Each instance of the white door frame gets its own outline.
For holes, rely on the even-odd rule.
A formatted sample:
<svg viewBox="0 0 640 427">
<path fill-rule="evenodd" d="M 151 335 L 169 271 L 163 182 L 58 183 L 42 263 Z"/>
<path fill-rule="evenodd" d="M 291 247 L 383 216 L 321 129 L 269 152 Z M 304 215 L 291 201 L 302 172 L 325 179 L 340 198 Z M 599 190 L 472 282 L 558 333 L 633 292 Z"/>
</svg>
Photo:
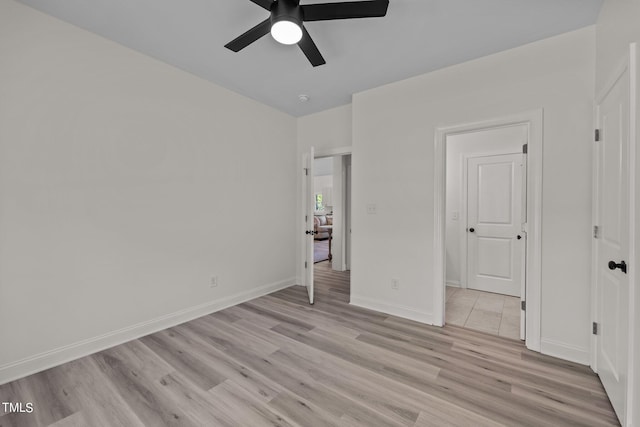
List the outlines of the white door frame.
<svg viewBox="0 0 640 427">
<path fill-rule="evenodd" d="M 636 269 L 640 265 L 635 265 L 636 253 L 635 239 L 636 231 L 635 217 L 636 191 L 636 160 L 637 126 L 637 70 L 638 64 L 637 43 L 630 43 L 628 54 L 596 97 L 594 108 L 594 119 L 595 129 L 600 129 L 599 116 L 599 107 L 606 96 L 623 74 L 628 71 L 630 96 L 629 103 L 629 176 L 629 266 L 628 274 L 629 286 L 628 337 L 627 398 L 626 413 L 627 425 L 638 424 L 638 420 L 633 420 L 634 396 L 640 394 L 640 390 L 634 390 L 635 370 L 640 367 L 635 365 L 635 361 L 640 355 L 635 355 L 635 331 L 638 315 L 635 305 L 636 279 Z M 599 322 L 598 313 L 598 286 L 596 265 L 598 258 L 596 239 L 592 239 L 591 310 L 591 317 L 593 322 Z M 593 153 L 592 210 L 593 227 L 599 224 L 598 212 L 598 182 L 599 178 L 598 159 L 598 147 L 595 142 L 592 146 Z M 591 368 L 598 373 L 597 344 L 598 336 L 591 334 Z"/>
<path fill-rule="evenodd" d="M 324 149 L 314 150 L 314 159 L 327 157 L 351 155 L 353 161 L 352 146 L 344 146 L 328 149 Z M 305 235 L 304 233 L 306 225 L 304 222 L 304 213 L 300 216 L 301 220 L 301 224 L 298 243 L 298 247 L 303 249 L 298 253 L 302 255 L 301 262 L 301 267 L 302 271 L 300 283 L 304 286 L 306 286 L 306 277 L 304 269 L 304 263 L 306 258 L 305 247 Z M 302 184 L 301 199 L 301 207 L 303 213 L 306 205 L 305 195 L 306 193 L 303 185 Z M 303 166 L 304 164 L 304 156 L 309 153 L 309 146 L 301 153 L 299 158 Z M 343 257 L 344 255 L 344 249 L 343 251 Z"/>
<path fill-rule="evenodd" d="M 310 146 L 309 152 L 303 154 L 304 171 L 303 180 L 303 206 L 304 226 L 305 232 L 303 238 L 304 266 L 304 283 L 307 290 L 310 304 L 314 304 L 315 293 L 314 284 L 314 238 L 313 234 L 314 228 L 314 218 L 313 216 L 315 203 L 314 196 L 314 147 Z"/>
<path fill-rule="evenodd" d="M 484 121 L 437 128 L 435 134 L 435 148 L 434 167 L 435 171 L 434 190 L 434 265 L 433 324 L 442 327 L 445 322 L 445 264 L 446 260 L 445 237 L 446 215 L 446 144 L 447 136 L 462 133 L 466 133 L 499 127 L 523 124 L 528 127 L 527 208 L 526 275 L 526 347 L 532 350 L 540 352 L 541 260 L 541 218 L 542 196 L 542 152 L 543 130 L 543 109 L 539 109 Z"/>
</svg>

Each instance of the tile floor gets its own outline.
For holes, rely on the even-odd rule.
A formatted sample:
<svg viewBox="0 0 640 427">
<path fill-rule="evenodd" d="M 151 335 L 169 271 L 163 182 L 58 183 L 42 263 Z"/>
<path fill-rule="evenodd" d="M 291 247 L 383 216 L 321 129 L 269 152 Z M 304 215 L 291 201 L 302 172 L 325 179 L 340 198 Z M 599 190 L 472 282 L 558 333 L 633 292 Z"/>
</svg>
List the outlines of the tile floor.
<svg viewBox="0 0 640 427">
<path fill-rule="evenodd" d="M 446 323 L 510 338 L 519 339 L 520 333 L 520 298 L 456 287 L 446 286 Z"/>
</svg>

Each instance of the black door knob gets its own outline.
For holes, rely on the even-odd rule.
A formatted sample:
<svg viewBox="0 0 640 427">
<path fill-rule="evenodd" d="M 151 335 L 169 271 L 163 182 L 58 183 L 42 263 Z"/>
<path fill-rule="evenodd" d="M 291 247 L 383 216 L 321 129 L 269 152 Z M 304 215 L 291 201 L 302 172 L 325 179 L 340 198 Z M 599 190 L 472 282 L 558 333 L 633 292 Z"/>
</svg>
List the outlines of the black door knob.
<svg viewBox="0 0 640 427">
<path fill-rule="evenodd" d="M 608 266 L 610 270 L 614 270 L 617 268 L 619 268 L 622 272 L 626 274 L 627 272 L 627 266 L 625 261 L 624 260 L 619 263 L 617 263 L 614 261 L 609 261 Z"/>
<path fill-rule="evenodd" d="M 473 233 L 474 231 L 475 233 L 475 230 L 472 226 L 470 229 L 469 227 L 469 232 Z"/>
<path fill-rule="evenodd" d="M 517 239 L 520 240 L 522 238 L 521 235 L 517 235 Z"/>
<path fill-rule="evenodd" d="M 305 234 L 310 235 L 314 235 L 315 233 L 315 231 L 313 230 L 309 230 L 305 231 Z"/>
</svg>

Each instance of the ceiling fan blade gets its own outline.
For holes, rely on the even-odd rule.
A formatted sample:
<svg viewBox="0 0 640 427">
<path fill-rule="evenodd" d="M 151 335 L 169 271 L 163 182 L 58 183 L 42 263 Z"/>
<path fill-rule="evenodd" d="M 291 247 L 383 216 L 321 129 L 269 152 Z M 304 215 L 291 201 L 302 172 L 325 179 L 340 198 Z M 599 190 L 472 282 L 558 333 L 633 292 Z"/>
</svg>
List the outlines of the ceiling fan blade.
<svg viewBox="0 0 640 427">
<path fill-rule="evenodd" d="M 385 16 L 388 8 L 389 0 L 370 0 L 368 1 L 359 1 L 303 5 L 299 6 L 302 8 L 304 21 L 314 21 L 357 18 L 380 17 Z"/>
<path fill-rule="evenodd" d="M 274 0 L 249 0 L 252 2 L 260 6 L 269 11 L 270 11 L 273 1 Z"/>
<path fill-rule="evenodd" d="M 322 56 L 316 45 L 307 31 L 303 26 L 303 36 L 298 45 L 305 55 L 310 62 L 314 67 L 325 64 L 326 62 Z"/>
<path fill-rule="evenodd" d="M 271 24 L 269 18 L 255 26 L 238 37 L 232 41 L 225 45 L 225 47 L 235 52 L 237 52 L 246 47 L 257 40 L 265 35 L 270 32 Z"/>
</svg>

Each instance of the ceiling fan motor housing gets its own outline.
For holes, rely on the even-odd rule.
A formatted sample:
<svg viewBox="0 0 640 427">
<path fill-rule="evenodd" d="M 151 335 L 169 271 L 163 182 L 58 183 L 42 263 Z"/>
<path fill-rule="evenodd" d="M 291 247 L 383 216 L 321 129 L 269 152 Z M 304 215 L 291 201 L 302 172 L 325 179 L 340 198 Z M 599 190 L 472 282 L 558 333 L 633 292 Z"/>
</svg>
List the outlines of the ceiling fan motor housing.
<svg viewBox="0 0 640 427">
<path fill-rule="evenodd" d="M 272 27 L 276 23 L 283 20 L 294 22 L 296 24 L 302 29 L 303 19 L 302 10 L 299 6 L 299 0 L 279 0 L 272 3 L 270 18 Z"/>
</svg>

